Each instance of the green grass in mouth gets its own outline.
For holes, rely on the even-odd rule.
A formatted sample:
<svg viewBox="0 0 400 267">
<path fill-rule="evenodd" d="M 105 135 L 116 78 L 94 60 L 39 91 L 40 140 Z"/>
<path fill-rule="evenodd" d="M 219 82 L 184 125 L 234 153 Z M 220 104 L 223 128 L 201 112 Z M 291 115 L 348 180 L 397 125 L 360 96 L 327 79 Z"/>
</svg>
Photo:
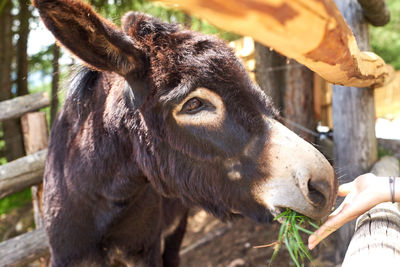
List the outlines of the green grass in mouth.
<svg viewBox="0 0 400 267">
<path fill-rule="evenodd" d="M 292 260 L 296 265 L 298 267 L 303 267 L 306 260 L 312 262 L 313 259 L 308 249 L 300 236 L 300 231 L 311 235 L 313 232 L 305 228 L 309 225 L 314 228 L 318 230 L 319 226 L 313 222 L 310 218 L 295 211 L 287 208 L 286 210 L 274 218 L 274 220 L 279 220 L 282 222 L 279 233 L 277 241 L 267 245 L 257 246 L 256 248 L 273 246 L 274 250 L 270 262 L 269 267 L 277 255 L 282 243 L 287 247 L 289 253 Z"/>
</svg>

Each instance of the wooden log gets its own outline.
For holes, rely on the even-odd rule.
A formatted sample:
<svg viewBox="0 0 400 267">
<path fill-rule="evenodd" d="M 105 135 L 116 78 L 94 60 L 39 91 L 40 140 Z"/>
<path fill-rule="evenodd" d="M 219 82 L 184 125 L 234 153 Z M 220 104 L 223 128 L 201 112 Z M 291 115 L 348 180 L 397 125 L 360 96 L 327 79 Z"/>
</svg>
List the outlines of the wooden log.
<svg viewBox="0 0 400 267">
<path fill-rule="evenodd" d="M 0 243 L 0 266 L 6 267 L 11 266 L 22 266 L 31 262 L 41 257 L 49 256 L 49 246 L 47 237 L 45 232 L 43 228 L 41 228 L 36 230 L 26 233 L 11 239 Z"/>
<path fill-rule="evenodd" d="M 17 118 L 28 112 L 35 111 L 41 108 L 48 106 L 50 102 L 47 92 L 40 92 L 38 93 L 32 94 L 24 96 L 13 98 L 13 99 L 0 102 L 0 111 L 1 109 L 0 118 L 0 122 L 9 119 Z"/>
<path fill-rule="evenodd" d="M 294 61 L 280 55 L 271 49 L 255 42 L 255 52 L 256 68 L 255 73 L 256 80 L 262 90 L 270 97 L 284 119 L 284 125 L 293 131 L 309 142 L 315 143 L 316 136 L 312 134 L 316 126 L 316 122 L 314 119 L 313 100 L 313 87 L 314 73 L 304 66 Z"/>
<path fill-rule="evenodd" d="M 0 199 L 6 196 L 19 191 L 30 186 L 34 185 L 39 184 L 42 180 L 47 152 L 47 150 L 43 150 L 16 160 L 0 166 Z"/>
<path fill-rule="evenodd" d="M 41 150 L 47 148 L 49 138 L 48 133 L 46 116 L 46 112 L 31 112 L 26 114 L 21 117 L 22 131 L 23 133 L 25 150 L 28 155 L 32 154 Z M 34 219 L 36 228 L 40 228 L 44 226 L 43 221 L 42 192 L 43 194 L 43 181 L 38 185 L 31 186 L 32 202 L 34 214 Z M 49 260 L 43 257 L 40 260 L 41 266 L 48 266 Z"/>
<path fill-rule="evenodd" d="M 48 144 L 48 133 L 46 116 L 46 112 L 32 112 L 28 113 L 21 117 L 22 131 L 23 133 L 25 150 L 28 155 L 35 153 L 46 148 Z"/>
<path fill-rule="evenodd" d="M 259 42 L 255 42 L 254 48 L 255 68 L 255 78 L 258 84 L 263 91 L 270 97 L 276 108 L 280 111 L 284 109 L 284 99 L 283 94 L 285 90 L 285 71 L 287 67 L 287 58 L 279 54 L 272 49 L 263 45 Z"/>
<path fill-rule="evenodd" d="M 285 70 L 285 80 L 284 105 L 283 114 L 285 118 L 285 126 L 300 136 L 308 142 L 315 143 L 318 136 L 315 132 L 315 129 L 317 124 L 314 116 L 313 89 L 314 74 L 306 67 L 298 63 L 293 60 L 289 60 L 287 65 L 290 67 Z"/>
<path fill-rule="evenodd" d="M 29 155 L 39 151 L 40 150 L 47 148 L 48 142 L 48 132 L 47 127 L 46 112 L 32 112 L 26 114 L 21 117 L 22 130 L 24 139 L 24 143 L 26 154 Z M 42 215 L 41 197 L 43 189 L 43 185 L 41 182 L 39 185 L 35 185 L 31 187 L 32 196 L 33 204 L 34 216 L 36 228 L 40 228 L 43 224 Z"/>
<path fill-rule="evenodd" d="M 399 203 L 392 204 L 391 202 L 387 202 L 378 205 L 358 218 L 356 224 L 356 229 L 345 256 L 342 267 L 359 266 L 368 267 L 379 266 L 383 264 L 386 266 L 400 266 L 400 208 Z M 375 164 L 371 172 L 378 176 L 382 176 L 386 178 L 388 176 L 400 176 L 399 164 L 397 159 L 393 157 L 383 157 L 379 162 Z M 388 195 L 389 193 L 389 182 L 388 184 Z"/>
<path fill-rule="evenodd" d="M 386 4 L 385 0 L 358 0 L 358 1 L 361 6 L 363 10 L 364 16 L 367 18 L 368 22 L 374 26 L 383 26 L 387 24 L 390 20 L 390 12 L 387 7 Z"/>
<path fill-rule="evenodd" d="M 249 35 L 259 42 L 274 49 L 285 56 L 292 58 L 317 73 L 329 82 L 342 85 L 361 87 L 375 87 L 386 83 L 392 78 L 394 70 L 389 66 L 378 56 L 369 52 L 361 52 L 358 47 L 354 36 L 344 20 L 335 4 L 332 0 L 298 0 L 294 1 L 274 0 L 250 0 L 246 1 L 238 0 L 227 1 L 223 0 L 161 0 L 164 2 L 206 19 L 218 27 L 244 35 Z"/>
<path fill-rule="evenodd" d="M 358 176 L 369 171 L 373 165 L 377 160 L 377 141 L 375 135 L 375 117 L 374 96 L 372 88 L 343 87 L 338 85 L 334 85 L 332 99 L 333 125 L 334 129 L 333 134 L 335 157 L 335 167 L 339 170 L 341 177 L 340 183 L 350 182 Z M 365 50 L 369 50 L 369 37 L 368 24 L 363 16 L 361 7 L 356 0 L 337 0 L 336 2 L 345 19 L 357 38 L 357 42 L 360 47 Z M 345 255 L 347 247 L 354 232 L 354 220 L 343 226 L 335 233 L 336 241 L 335 253 L 337 253 L 335 258 L 341 262 Z"/>
</svg>

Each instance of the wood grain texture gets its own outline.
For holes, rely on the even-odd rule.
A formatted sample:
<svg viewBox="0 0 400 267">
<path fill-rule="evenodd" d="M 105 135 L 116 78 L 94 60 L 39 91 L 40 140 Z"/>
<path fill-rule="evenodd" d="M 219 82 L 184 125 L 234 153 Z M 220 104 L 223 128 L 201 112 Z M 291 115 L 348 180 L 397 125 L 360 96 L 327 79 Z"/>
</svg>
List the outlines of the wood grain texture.
<svg viewBox="0 0 400 267">
<path fill-rule="evenodd" d="M 19 97 L 13 99 L 0 102 L 0 122 L 6 120 L 20 117 L 24 114 L 28 112 L 35 111 L 41 108 L 48 106 L 50 102 L 48 95 L 45 91 L 37 93 Z"/>
<path fill-rule="evenodd" d="M 47 126 L 46 113 L 44 112 L 31 112 L 26 114 L 21 117 L 21 122 L 24 141 L 25 150 L 28 155 L 35 153 L 39 151 L 47 148 L 49 139 Z M 37 228 L 41 227 L 43 224 L 42 216 L 43 212 L 42 211 L 41 198 L 43 190 L 43 185 L 41 182 L 39 185 L 35 185 L 31 187 L 31 191 L 32 195 L 35 224 Z"/>
<path fill-rule="evenodd" d="M 333 136 L 335 144 L 335 167 L 341 176 L 340 183 L 350 182 L 358 176 L 369 171 L 373 165 L 378 159 L 377 141 L 375 135 L 375 110 L 373 88 L 343 87 L 338 85 L 334 85 L 332 99 L 332 113 L 334 131 Z M 370 49 L 369 40 L 369 26 L 364 17 L 360 6 L 357 0 L 336 0 L 337 5 L 348 25 L 356 36 L 358 45 L 365 50 Z M 335 233 L 336 241 L 336 258 L 341 262 L 343 259 L 354 232 L 354 220 L 343 226 Z M 338 198 L 338 203 L 344 198 Z"/>
<path fill-rule="evenodd" d="M 399 203 L 393 204 L 389 202 L 378 205 L 359 217 L 356 224 L 356 231 L 349 245 L 342 267 L 359 266 L 368 267 L 385 265 L 386 266 L 400 266 L 400 208 Z M 371 171 L 378 176 L 384 176 L 386 180 L 388 176 L 400 176 L 399 163 L 395 157 L 384 157 L 375 164 Z M 388 185 L 388 195 L 389 193 L 389 183 Z"/>
<path fill-rule="evenodd" d="M 42 180 L 47 152 L 47 150 L 43 150 L 16 160 L 0 166 L 0 199 L 6 196 L 19 191 L 33 185 L 39 184 Z"/>
<path fill-rule="evenodd" d="M 47 237 L 45 232 L 43 228 L 41 228 L 24 234 L 6 241 L 0 243 L 0 266 L 4 267 L 13 266 L 24 266 L 29 263 L 41 257 L 49 255 L 49 246 Z"/>
<path fill-rule="evenodd" d="M 288 57 L 292 58 L 317 73 L 329 82 L 342 85 L 361 87 L 374 87 L 384 84 L 390 79 L 394 69 L 389 66 L 378 56 L 370 52 L 361 52 L 358 47 L 354 36 L 344 20 L 334 2 L 330 0 L 293 0 L 289 1 L 279 0 L 234 0 L 230 1 L 220 0 L 161 0 L 164 2 L 208 20 L 220 28 L 248 36 Z"/>
</svg>

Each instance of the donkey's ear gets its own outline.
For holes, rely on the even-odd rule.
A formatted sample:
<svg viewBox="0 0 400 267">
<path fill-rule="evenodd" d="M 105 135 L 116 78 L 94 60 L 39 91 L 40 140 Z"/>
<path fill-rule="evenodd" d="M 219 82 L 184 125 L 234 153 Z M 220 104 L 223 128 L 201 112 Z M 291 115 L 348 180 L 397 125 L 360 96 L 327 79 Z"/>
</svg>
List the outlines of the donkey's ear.
<svg viewBox="0 0 400 267">
<path fill-rule="evenodd" d="M 100 70 L 111 71 L 124 75 L 132 71 L 143 71 L 145 64 L 145 55 L 135 44 L 131 37 L 130 37 L 115 25 L 99 16 L 89 5 L 77 0 L 33 0 L 33 5 L 38 8 L 41 17 L 44 23 L 47 27 L 55 36 L 57 40 L 74 54 L 90 65 Z"/>
<path fill-rule="evenodd" d="M 173 35 L 181 30 L 179 24 L 166 23 L 158 19 L 143 13 L 138 12 L 130 11 L 123 16 L 121 22 L 123 31 L 131 37 L 142 51 L 146 51 L 148 53 L 152 47 L 163 44 L 166 45 L 168 41 L 174 39 Z"/>
</svg>

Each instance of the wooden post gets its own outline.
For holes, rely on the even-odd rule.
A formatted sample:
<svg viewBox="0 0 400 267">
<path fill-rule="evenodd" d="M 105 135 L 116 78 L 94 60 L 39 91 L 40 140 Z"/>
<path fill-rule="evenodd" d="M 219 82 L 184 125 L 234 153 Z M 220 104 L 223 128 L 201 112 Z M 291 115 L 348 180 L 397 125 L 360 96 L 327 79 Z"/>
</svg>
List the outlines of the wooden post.
<svg viewBox="0 0 400 267">
<path fill-rule="evenodd" d="M 272 100 L 276 107 L 279 111 L 283 110 L 284 106 L 283 93 L 285 90 L 285 70 L 287 67 L 286 61 L 286 57 L 281 55 L 276 52 L 271 48 L 265 46 L 258 42 L 255 42 L 254 48 L 255 66 L 255 77 L 257 82 L 260 87 Z"/>
<path fill-rule="evenodd" d="M 48 144 L 48 131 L 46 117 L 46 112 L 31 112 L 33 113 L 28 113 L 21 117 L 22 130 L 23 134 L 25 150 L 28 155 L 36 152 L 43 149 L 47 148 Z M 43 183 L 31 187 L 33 209 L 34 213 L 34 218 L 35 224 L 37 229 L 43 228 L 43 212 L 42 203 Z M 43 267 L 48 265 L 49 261 L 47 257 L 41 257 L 40 260 L 41 266 Z"/>
<path fill-rule="evenodd" d="M 272 101 L 285 119 L 283 122 L 287 127 L 309 142 L 315 143 L 316 139 L 312 133 L 303 129 L 314 131 L 316 124 L 314 119 L 313 102 L 313 72 L 306 67 L 277 53 L 275 51 L 256 42 L 255 45 L 255 51 L 256 69 L 255 73 L 257 82 L 266 94 L 271 97 Z"/>
<path fill-rule="evenodd" d="M 285 72 L 284 116 L 288 120 L 284 123 L 287 127 L 309 142 L 315 143 L 317 134 L 315 133 L 316 123 L 314 115 L 313 81 L 314 79 L 313 72 L 306 67 L 293 60 L 288 60 L 288 67 Z"/>
<path fill-rule="evenodd" d="M 333 88 L 333 97 L 332 101 L 334 133 L 336 169 L 340 178 L 340 183 L 350 182 L 359 175 L 368 171 L 377 159 L 377 141 L 375 135 L 375 119 L 374 96 L 372 88 L 366 88 L 346 87 L 335 85 Z M 338 7 L 354 34 L 361 50 L 369 50 L 369 36 L 368 25 L 363 15 L 362 10 L 357 0 L 337 0 L 336 2 Z M 336 260 L 341 261 L 343 258 L 352 235 L 354 231 L 354 222 L 346 225 L 340 228 L 337 235 L 336 256 Z"/>
<path fill-rule="evenodd" d="M 400 216 L 399 203 L 394 204 L 387 202 L 378 205 L 359 217 L 357 220 L 355 233 L 350 243 L 343 262 L 342 267 L 351 267 L 355 266 L 372 267 L 383 265 L 388 266 L 400 266 Z M 378 176 L 382 176 L 388 179 L 387 176 L 400 176 L 399 164 L 397 159 L 393 157 L 384 157 L 375 164 L 371 172 Z M 389 184 L 388 186 L 388 195 L 389 193 Z"/>
<path fill-rule="evenodd" d="M 22 128 L 24 140 L 25 149 L 27 154 L 32 154 L 47 147 L 48 143 L 48 134 L 46 116 L 45 112 L 34 112 L 32 113 L 28 113 L 21 117 Z M 37 186 L 33 186 L 31 189 L 32 193 L 34 214 L 35 222 L 37 229 L 43 226 L 42 217 L 41 197 L 42 193 L 42 183 Z"/>
</svg>

